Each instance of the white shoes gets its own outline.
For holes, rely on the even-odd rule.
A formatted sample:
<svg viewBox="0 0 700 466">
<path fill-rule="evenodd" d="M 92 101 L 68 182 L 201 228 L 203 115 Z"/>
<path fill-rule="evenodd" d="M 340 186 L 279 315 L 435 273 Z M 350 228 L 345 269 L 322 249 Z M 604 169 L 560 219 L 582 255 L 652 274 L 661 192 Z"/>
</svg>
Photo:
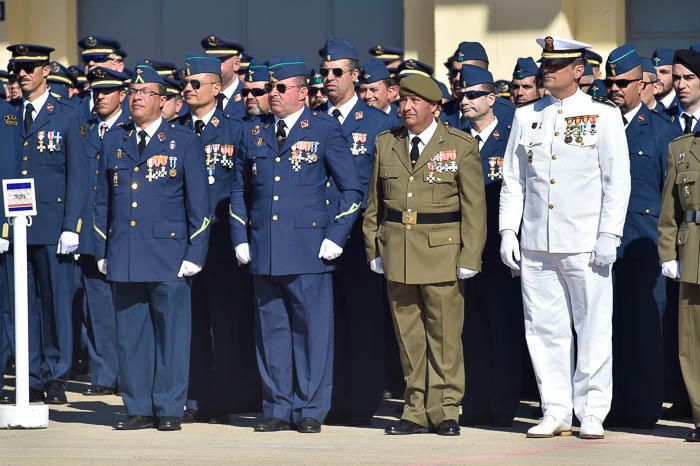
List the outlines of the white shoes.
<svg viewBox="0 0 700 466">
<path fill-rule="evenodd" d="M 585 439 L 604 439 L 604 431 L 602 423 L 599 419 L 594 416 L 585 416 L 581 423 L 580 430 L 580 438 Z"/>
<path fill-rule="evenodd" d="M 545 417 L 541 418 L 539 423 L 528 430 L 527 434 L 527 438 L 550 438 L 556 436 L 568 436 L 572 435 L 572 430 L 571 425 L 550 415 L 546 415 Z"/>
</svg>

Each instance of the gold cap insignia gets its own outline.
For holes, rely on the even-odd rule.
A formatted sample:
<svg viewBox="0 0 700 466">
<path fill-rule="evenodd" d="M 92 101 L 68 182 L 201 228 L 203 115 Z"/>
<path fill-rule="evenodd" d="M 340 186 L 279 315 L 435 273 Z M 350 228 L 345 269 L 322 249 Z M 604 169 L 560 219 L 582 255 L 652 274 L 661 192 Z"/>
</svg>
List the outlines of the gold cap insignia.
<svg viewBox="0 0 700 466">
<path fill-rule="evenodd" d="M 97 44 L 97 40 L 92 36 L 88 36 L 85 41 L 86 46 L 91 48 L 96 46 Z"/>
<path fill-rule="evenodd" d="M 219 42 L 217 37 L 213 35 L 212 35 L 208 37 L 207 42 L 209 46 L 214 47 L 218 46 L 218 44 Z"/>
<path fill-rule="evenodd" d="M 548 52 L 553 52 L 554 50 L 554 40 L 551 36 L 547 36 L 544 41 L 545 45 L 545 51 Z"/>
</svg>

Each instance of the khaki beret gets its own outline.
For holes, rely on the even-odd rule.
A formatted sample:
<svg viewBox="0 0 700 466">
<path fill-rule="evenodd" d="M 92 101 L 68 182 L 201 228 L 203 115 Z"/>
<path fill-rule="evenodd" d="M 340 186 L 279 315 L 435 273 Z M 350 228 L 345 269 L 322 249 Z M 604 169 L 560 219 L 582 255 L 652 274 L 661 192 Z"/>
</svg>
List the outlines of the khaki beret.
<svg viewBox="0 0 700 466">
<path fill-rule="evenodd" d="M 440 102 L 442 98 L 442 93 L 437 83 L 432 78 L 418 74 L 411 74 L 401 79 L 400 84 L 400 97 L 411 96 L 416 95 L 430 102 Z"/>
</svg>

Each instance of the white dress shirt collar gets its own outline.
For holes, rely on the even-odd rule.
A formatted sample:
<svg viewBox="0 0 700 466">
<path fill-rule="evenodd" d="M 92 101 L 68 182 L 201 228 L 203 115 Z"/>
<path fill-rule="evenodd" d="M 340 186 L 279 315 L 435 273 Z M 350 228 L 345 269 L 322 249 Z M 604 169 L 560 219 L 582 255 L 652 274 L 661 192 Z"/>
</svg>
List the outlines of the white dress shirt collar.
<svg viewBox="0 0 700 466">
<path fill-rule="evenodd" d="M 284 118 L 281 119 L 285 122 L 286 128 L 286 133 L 288 137 L 290 131 L 294 126 L 300 117 L 303 112 L 305 108 L 303 105 L 300 109 Z M 274 117 L 275 123 L 275 132 L 276 130 L 278 121 L 281 120 L 276 116 Z"/>
<path fill-rule="evenodd" d="M 475 137 L 479 136 L 480 139 L 479 144 L 479 149 L 481 149 L 491 134 L 496 128 L 498 124 L 498 120 L 494 115 L 494 120 L 485 128 L 480 132 L 476 131 L 476 129 L 472 126 L 470 129 L 471 135 Z"/>
<path fill-rule="evenodd" d="M 670 92 L 664 97 L 658 101 L 665 107 L 663 108 L 668 109 L 672 103 L 676 96 L 675 89 L 671 88 Z"/>
<path fill-rule="evenodd" d="M 193 128 L 195 123 L 195 122 L 200 120 L 204 122 L 205 126 L 208 125 L 216 110 L 216 106 L 213 106 L 211 110 L 200 118 L 195 116 L 196 115 L 192 114 L 192 122 Z"/>
<path fill-rule="evenodd" d="M 26 113 L 26 107 L 30 102 L 34 108 L 33 115 L 34 121 L 41 110 L 47 101 L 50 94 L 48 88 L 47 88 L 45 92 L 33 101 L 29 101 L 25 99 L 23 101 L 23 106 Z"/>
<path fill-rule="evenodd" d="M 634 118 L 641 108 L 642 104 L 641 101 L 635 108 L 628 112 L 624 114 L 623 119 L 624 117 L 624 121 L 626 121 L 625 128 L 631 123 Z"/>
<path fill-rule="evenodd" d="M 418 145 L 420 154 L 433 136 L 438 126 L 437 122 L 434 118 L 431 123 L 424 131 L 417 135 L 413 133 L 409 130 L 408 133 L 408 149 L 410 154 L 413 137 L 417 136 L 420 138 L 420 142 Z"/>
<path fill-rule="evenodd" d="M 339 120 L 341 124 L 343 123 L 359 100 L 357 94 L 353 94 L 353 96 L 345 103 L 338 107 L 331 105 L 329 106 L 328 113 L 330 115 L 332 115 L 333 111 L 337 108 L 341 113 Z"/>
<path fill-rule="evenodd" d="M 139 138 L 138 133 L 142 130 L 146 131 L 147 135 L 146 140 L 147 145 L 158 130 L 163 121 L 162 117 L 159 117 L 158 119 L 146 127 L 142 128 L 138 126 L 136 127 L 137 143 Z"/>
</svg>

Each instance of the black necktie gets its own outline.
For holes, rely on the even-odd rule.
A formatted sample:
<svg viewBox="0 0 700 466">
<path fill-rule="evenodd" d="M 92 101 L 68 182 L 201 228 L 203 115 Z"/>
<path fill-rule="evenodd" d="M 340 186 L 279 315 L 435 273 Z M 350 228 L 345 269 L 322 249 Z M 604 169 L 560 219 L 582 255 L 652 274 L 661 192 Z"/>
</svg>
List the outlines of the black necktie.
<svg viewBox="0 0 700 466">
<path fill-rule="evenodd" d="M 478 133 L 475 137 L 476 141 L 480 143 L 481 142 L 483 141 L 480 135 Z"/>
<path fill-rule="evenodd" d="M 223 111 L 224 105 L 223 105 L 225 97 L 226 96 L 222 93 L 221 93 L 217 95 L 217 107 L 218 109 Z"/>
<path fill-rule="evenodd" d="M 138 143 L 138 149 L 139 155 L 142 155 L 145 150 L 147 142 L 146 141 L 147 134 L 145 130 L 142 130 L 138 132 L 138 137 L 139 135 L 140 139 Z"/>
<path fill-rule="evenodd" d="M 30 129 L 33 122 L 33 116 L 32 116 L 34 109 L 33 105 L 30 103 L 28 103 L 25 108 L 25 114 L 24 125 L 25 133 L 28 133 Z"/>
<path fill-rule="evenodd" d="M 333 109 L 332 113 L 331 111 L 333 117 L 335 117 L 340 123 L 340 118 L 342 115 L 342 114 L 339 109 L 335 108 L 337 109 Z"/>
<path fill-rule="evenodd" d="M 684 133 L 684 134 L 688 134 L 692 132 L 693 118 L 694 117 L 683 112 L 682 116 L 685 122 Z"/>
<path fill-rule="evenodd" d="M 626 127 L 627 126 L 629 122 L 628 121 L 625 116 L 622 116 L 623 123 Z"/>
<path fill-rule="evenodd" d="M 277 139 L 278 147 L 281 148 L 286 140 L 287 135 L 286 134 L 285 127 L 286 129 L 286 124 L 283 120 L 279 120 L 277 124 L 276 139 Z"/>
<path fill-rule="evenodd" d="M 195 132 L 197 135 L 201 135 L 205 126 L 205 123 L 201 120 L 197 120 L 194 124 L 194 128 Z"/>
<path fill-rule="evenodd" d="M 421 140 L 418 136 L 414 136 L 411 141 L 412 146 L 411 148 L 410 155 L 412 166 L 413 164 L 414 166 L 418 159 L 420 154 L 419 151 L 419 144 Z"/>
</svg>

